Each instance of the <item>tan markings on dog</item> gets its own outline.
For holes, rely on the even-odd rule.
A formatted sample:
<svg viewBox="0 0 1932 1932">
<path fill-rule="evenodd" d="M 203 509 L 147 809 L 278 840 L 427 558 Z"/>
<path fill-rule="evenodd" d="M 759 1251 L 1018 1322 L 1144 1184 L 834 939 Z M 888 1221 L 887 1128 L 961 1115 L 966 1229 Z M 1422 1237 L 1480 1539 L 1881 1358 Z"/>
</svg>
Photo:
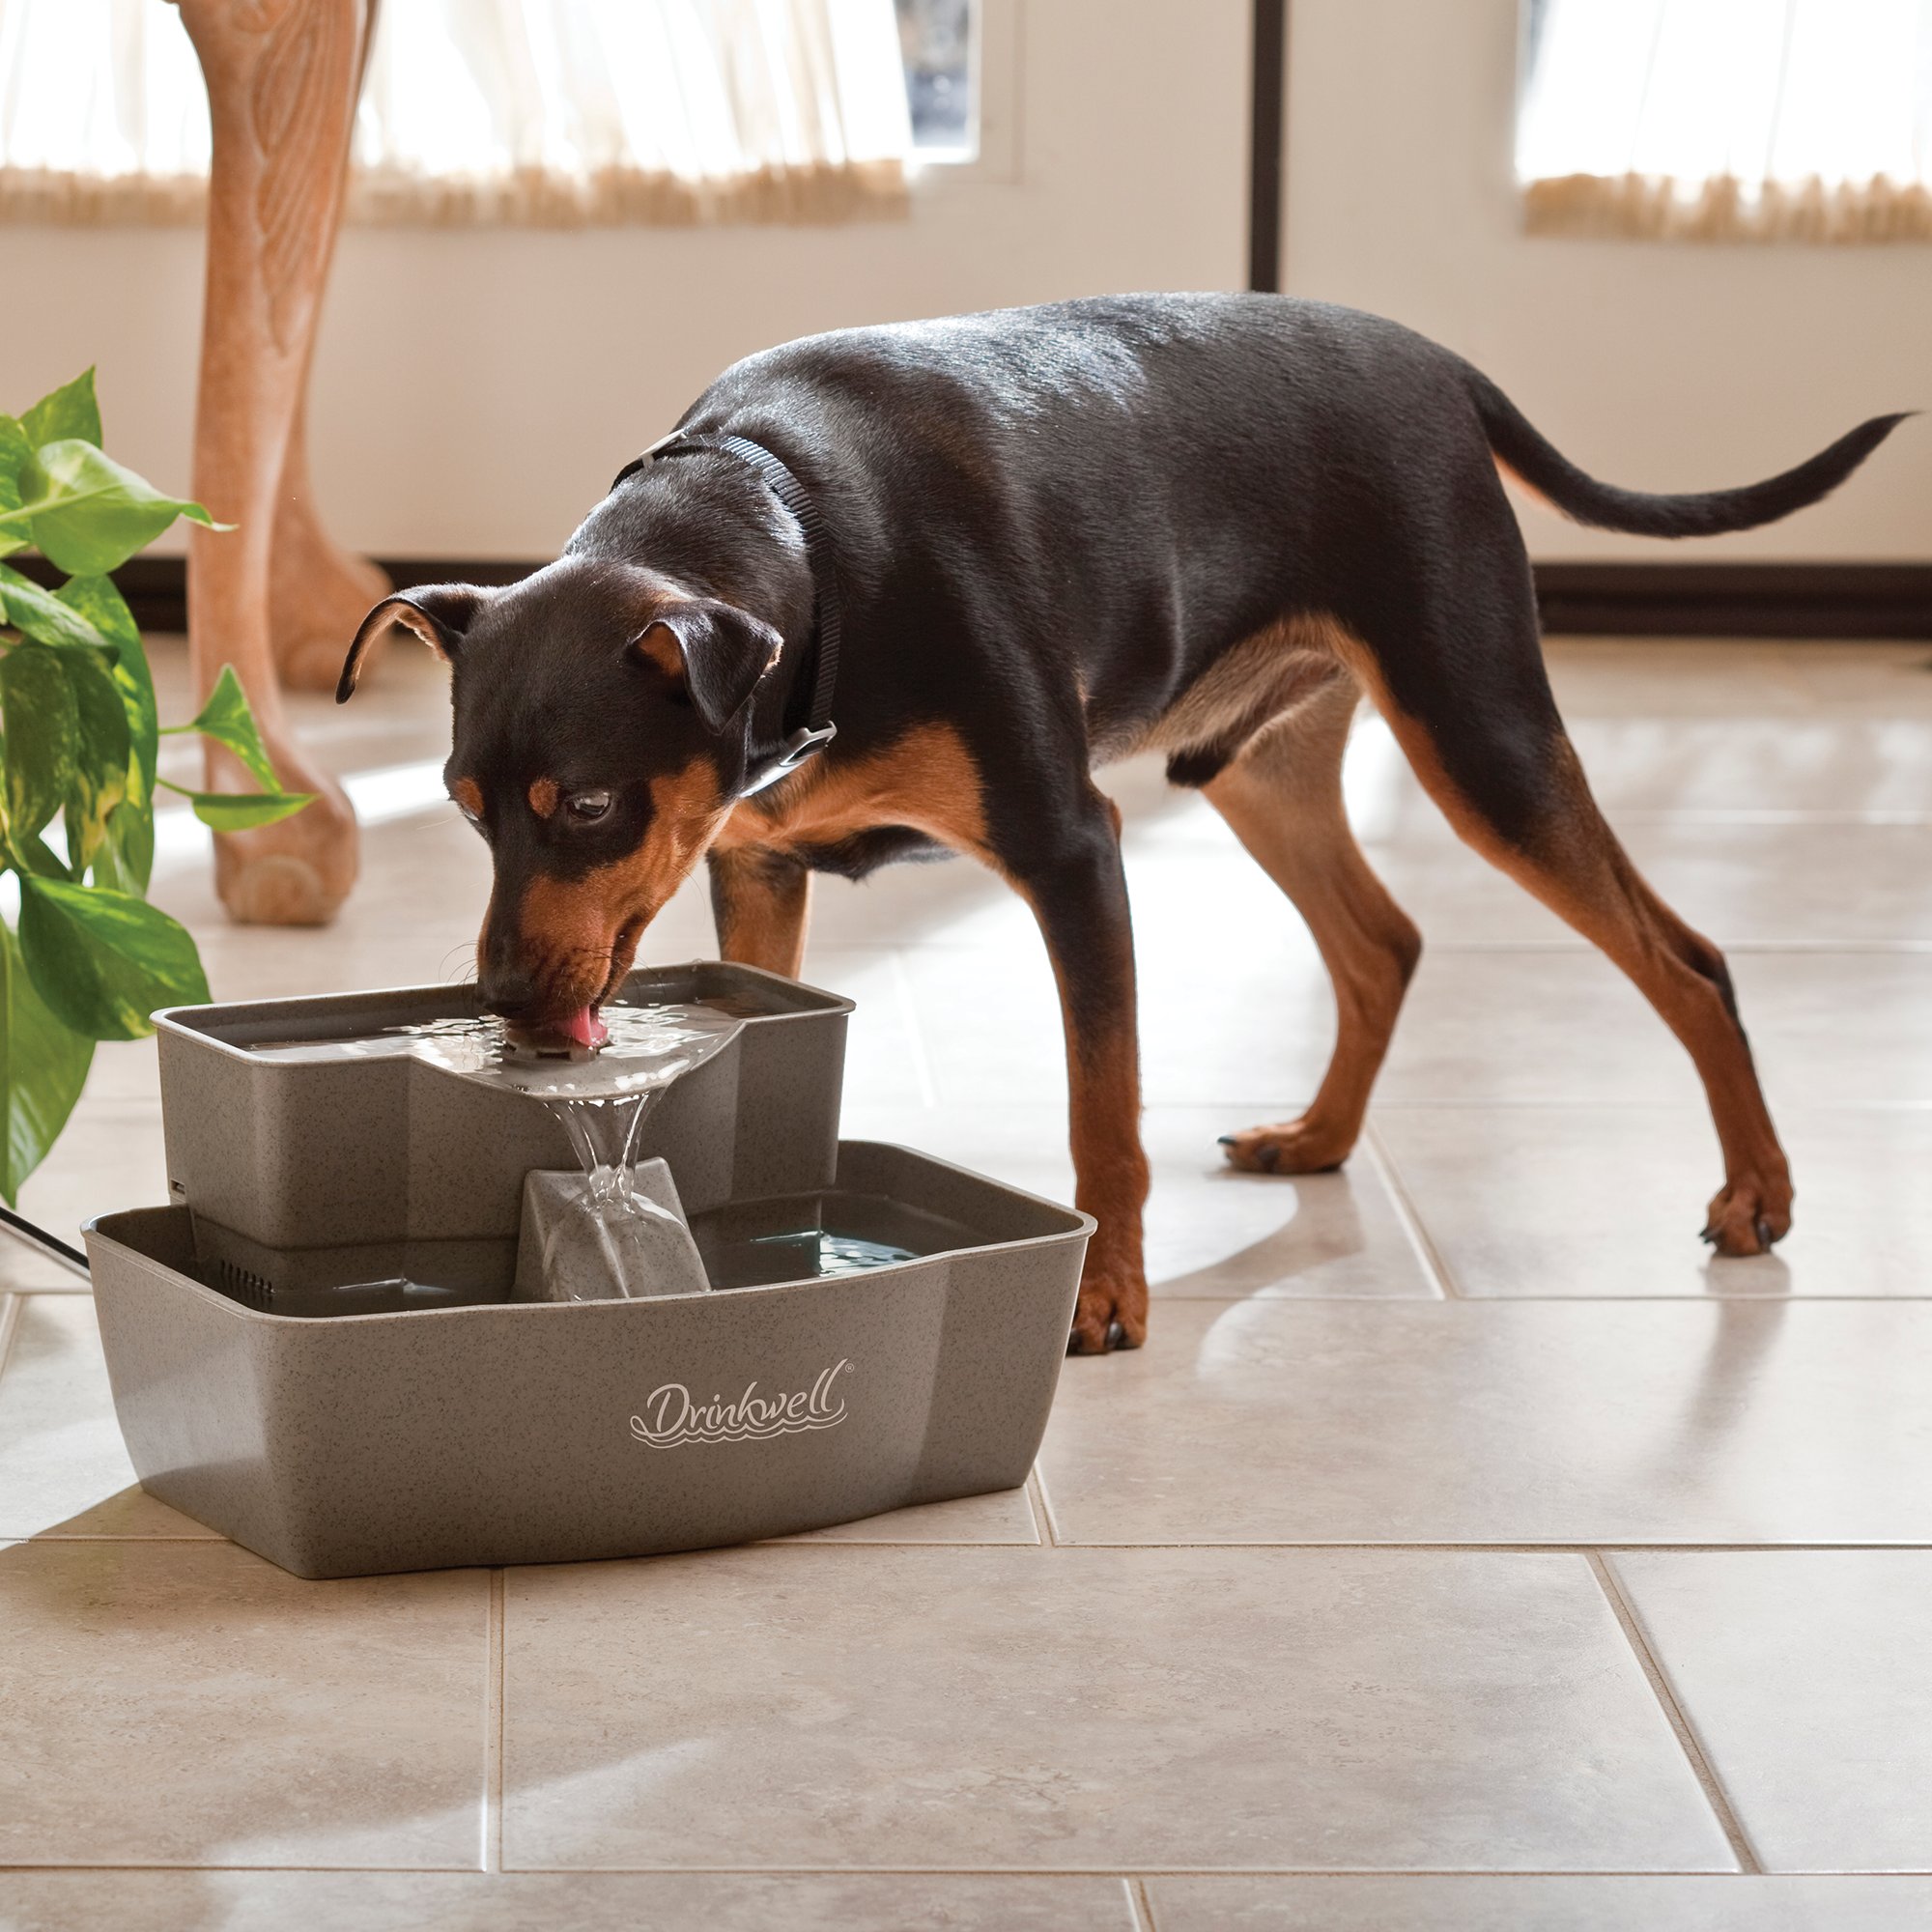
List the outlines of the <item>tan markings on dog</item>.
<svg viewBox="0 0 1932 1932">
<path fill-rule="evenodd" d="M 654 619 L 638 639 L 635 648 L 640 656 L 648 660 L 671 676 L 681 678 L 685 672 L 683 654 L 675 635 L 668 625 Z"/>
<path fill-rule="evenodd" d="M 1492 453 L 1492 460 L 1500 477 L 1552 514 L 1571 520 L 1570 513 L 1564 510 L 1543 491 L 1525 479 L 1502 458 Z"/>
<path fill-rule="evenodd" d="M 1335 653 L 1319 618 L 1297 617 L 1279 621 L 1236 642 L 1208 666 L 1152 724 L 1123 749 L 1176 753 L 1204 749 L 1232 739 L 1237 743 L 1335 677 Z"/>
<path fill-rule="evenodd" d="M 1306 1173 L 1339 1166 L 1358 1138 L 1367 1101 L 1421 950 L 1421 936 L 1368 866 L 1353 837 L 1344 808 L 1341 778 L 1344 754 L 1360 694 L 1353 677 L 1338 667 L 1330 680 L 1253 737 L 1236 759 L 1203 786 L 1203 795 L 1217 809 L 1249 852 L 1290 898 L 1311 930 L 1332 980 L 1337 1013 L 1335 1048 L 1315 1098 L 1300 1118 L 1240 1131 L 1224 1144 L 1235 1166 L 1261 1172 Z"/>
<path fill-rule="evenodd" d="M 713 853 L 714 904 L 718 915 L 720 953 L 724 959 L 797 978 L 803 967 L 812 874 L 803 865 L 746 848 Z"/>
<path fill-rule="evenodd" d="M 640 932 L 689 874 L 723 824 L 730 803 L 722 798 L 716 762 L 700 753 L 682 769 L 650 781 L 652 812 L 644 838 L 636 850 L 573 881 L 538 874 L 526 890 L 520 910 L 520 935 L 547 1009 L 560 1013 L 593 1001 L 629 967 Z"/>
<path fill-rule="evenodd" d="M 1462 838 L 1603 951 L 1628 976 L 1688 1050 L 1703 1081 L 1725 1163 L 1726 1182 L 1709 1206 L 1707 1231 L 1720 1252 L 1740 1256 L 1763 1251 L 1760 1223 L 1774 1240 L 1789 1229 L 1792 1193 L 1788 1168 L 1766 1106 L 1743 1031 L 1727 999 L 1728 973 L 1719 949 L 1690 927 L 1650 889 L 1601 814 L 1570 740 L 1562 734 L 1553 749 L 1551 778 L 1534 833 L 1520 845 L 1504 839 L 1456 785 L 1425 725 L 1392 701 L 1367 644 L 1337 628 L 1342 651 L 1399 742 L 1418 778 Z"/>
<path fill-rule="evenodd" d="M 1074 1346 L 1083 1353 L 1105 1350 L 1109 1324 L 1118 1321 L 1130 1347 L 1145 1341 L 1149 1314 L 1141 1222 L 1151 1177 L 1139 1131 L 1141 1104 L 1134 967 L 1130 934 L 1123 923 L 1115 955 L 1102 960 L 1064 961 L 1049 948 L 1062 1006 L 1069 1092 L 1069 1144 L 1075 1175 L 1075 1205 L 1097 1221 L 1084 1265 L 1073 1327 Z M 1069 977 L 1075 970 L 1097 975 L 1118 990 L 1095 1022 L 1091 1001 L 1083 1003 L 1090 1016 L 1084 1031 L 1078 1026 Z M 1040 907 L 1021 889 L 1038 918 Z"/>
<path fill-rule="evenodd" d="M 484 810 L 484 800 L 480 788 L 474 781 L 467 777 L 454 780 L 450 787 L 451 795 L 462 810 L 474 818 L 481 818 Z"/>
<path fill-rule="evenodd" d="M 760 847 L 781 851 L 836 843 L 866 830 L 886 825 L 909 827 L 958 850 L 990 862 L 982 802 L 983 788 L 980 771 L 958 731 L 948 724 L 918 725 L 886 750 L 848 761 L 815 760 L 791 779 L 736 807 L 718 841 L 722 850 Z"/>
<path fill-rule="evenodd" d="M 540 818 L 548 818 L 555 811 L 559 799 L 559 788 L 554 780 L 541 778 L 532 782 L 528 789 L 527 798 L 532 812 Z"/>
</svg>

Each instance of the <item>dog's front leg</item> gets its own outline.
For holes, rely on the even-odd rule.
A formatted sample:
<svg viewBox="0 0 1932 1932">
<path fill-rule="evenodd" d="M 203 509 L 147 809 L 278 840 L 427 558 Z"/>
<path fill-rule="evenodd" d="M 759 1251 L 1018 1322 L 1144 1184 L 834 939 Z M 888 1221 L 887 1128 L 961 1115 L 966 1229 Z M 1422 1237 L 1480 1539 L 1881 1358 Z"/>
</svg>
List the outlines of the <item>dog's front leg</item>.
<svg viewBox="0 0 1932 1932">
<path fill-rule="evenodd" d="M 810 872 L 803 864 L 780 852 L 739 846 L 724 851 L 714 846 L 708 855 L 712 902 L 721 956 L 728 961 L 758 967 L 795 979 L 802 970 L 810 907 Z"/>
<path fill-rule="evenodd" d="M 1012 870 L 1040 925 L 1058 983 L 1065 1031 L 1076 1205 L 1098 1223 L 1088 1251 L 1068 1350 L 1086 1354 L 1143 1344 L 1149 1304 L 1142 1247 L 1142 1216 L 1150 1177 L 1139 1130 L 1140 1099 L 1135 979 L 1130 920 L 1119 841 L 1119 813 L 1104 797 L 1092 792 L 1075 824 L 1055 834 L 1053 853 Z"/>
</svg>

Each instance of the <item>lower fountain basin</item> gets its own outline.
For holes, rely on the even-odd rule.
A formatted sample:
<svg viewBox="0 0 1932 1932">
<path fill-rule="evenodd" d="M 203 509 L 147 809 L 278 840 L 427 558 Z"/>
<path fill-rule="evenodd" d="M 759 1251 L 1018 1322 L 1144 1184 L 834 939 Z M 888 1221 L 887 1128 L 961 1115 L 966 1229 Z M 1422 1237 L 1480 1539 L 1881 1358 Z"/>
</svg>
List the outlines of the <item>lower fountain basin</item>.
<svg viewBox="0 0 1932 1932">
<path fill-rule="evenodd" d="M 889 1204 L 899 1231 L 956 1229 L 970 1243 L 852 1272 L 643 1300 L 484 1303 L 309 1320 L 270 1314 L 196 1278 L 209 1262 L 187 1208 L 139 1209 L 99 1217 L 85 1232 L 117 1417 L 144 1489 L 299 1577 L 644 1555 L 789 1534 L 916 1504 L 1017 1486 L 1031 1468 L 1058 1379 L 1091 1218 L 903 1148 L 840 1141 L 825 1225 L 842 1198 Z M 743 1247 L 747 1229 L 799 1236 L 799 1198 L 726 1203 L 692 1217 L 707 1260 Z M 479 1242 L 464 1261 L 477 1283 L 510 1282 L 515 1243 Z"/>
</svg>

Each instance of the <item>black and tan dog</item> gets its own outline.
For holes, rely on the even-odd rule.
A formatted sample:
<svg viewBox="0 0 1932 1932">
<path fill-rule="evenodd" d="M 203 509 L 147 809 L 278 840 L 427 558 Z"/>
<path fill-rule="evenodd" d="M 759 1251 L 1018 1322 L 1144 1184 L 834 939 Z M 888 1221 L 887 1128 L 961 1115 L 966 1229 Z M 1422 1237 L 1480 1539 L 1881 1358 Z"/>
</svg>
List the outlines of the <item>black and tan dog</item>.
<svg viewBox="0 0 1932 1932">
<path fill-rule="evenodd" d="M 1334 980 L 1339 1038 L 1319 1093 L 1300 1118 L 1230 1136 L 1236 1165 L 1288 1174 L 1336 1167 L 1350 1152 L 1421 945 L 1417 931 L 1368 868 L 1343 815 L 1338 774 L 1352 713 L 1366 693 L 1458 832 L 1614 959 L 1689 1050 L 1706 1086 L 1726 1167 L 1705 1232 L 1724 1255 L 1756 1254 L 1787 1231 L 1793 1193 L 1719 953 L 1648 889 L 1596 808 L 1545 677 L 1529 568 L 1499 467 L 1581 523 L 1671 538 L 1748 528 L 1816 501 L 1850 473 L 1900 418 L 1872 419 L 1790 472 L 1747 488 L 1675 497 L 1621 491 L 1583 475 L 1467 362 L 1390 322 L 1281 297 L 1200 296 L 1098 299 L 826 335 L 777 348 L 729 369 L 686 415 L 679 438 L 623 475 L 553 564 L 507 590 L 441 585 L 385 600 L 364 620 L 342 674 L 346 699 L 371 639 L 400 620 L 453 664 L 455 729 L 448 788 L 492 845 L 496 883 L 478 952 L 484 999 L 520 1025 L 585 1033 L 657 911 L 704 857 L 724 956 L 794 974 L 802 962 L 811 872 L 861 876 L 887 860 L 950 847 L 995 868 L 1034 909 L 1065 1008 L 1078 1203 L 1097 1216 L 1073 1330 L 1076 1350 L 1140 1344 L 1147 1326 L 1134 971 L 1117 811 L 1090 776 L 1103 759 L 1157 747 L 1175 782 L 1201 789 L 1308 922 Z M 829 746 L 814 734 L 832 624 L 842 626 Z"/>
</svg>

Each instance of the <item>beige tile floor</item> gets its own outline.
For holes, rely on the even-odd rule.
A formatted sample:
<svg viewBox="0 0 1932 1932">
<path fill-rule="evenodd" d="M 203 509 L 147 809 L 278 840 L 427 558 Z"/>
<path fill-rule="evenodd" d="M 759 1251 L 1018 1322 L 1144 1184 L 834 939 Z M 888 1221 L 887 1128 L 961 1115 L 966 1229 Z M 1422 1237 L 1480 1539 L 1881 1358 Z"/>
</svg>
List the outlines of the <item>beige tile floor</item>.
<svg viewBox="0 0 1932 1932">
<path fill-rule="evenodd" d="M 1799 1179 L 1799 1226 L 1776 1259 L 1714 1262 L 1694 1237 L 1718 1153 L 1684 1056 L 1612 970 L 1454 843 L 1370 719 L 1351 751 L 1349 792 L 1366 844 L 1431 941 L 1363 1147 L 1344 1173 L 1290 1182 L 1224 1172 L 1213 1136 L 1303 1099 L 1326 1056 L 1329 996 L 1299 923 L 1201 803 L 1122 770 L 1144 989 L 1154 1330 L 1140 1354 L 1068 1363 L 1039 1465 L 1026 1489 L 759 1548 L 642 1563 L 299 1583 L 139 1493 L 119 1442 L 85 1286 L 22 1253 L 0 1253 L 0 1928 L 531 1927 L 1417 1928 L 1932 1927 L 1932 646 L 1568 642 L 1550 648 L 1560 693 L 1601 796 L 1658 886 L 1724 945 Z M 808 976 L 855 996 L 847 1131 L 905 1139 L 1052 1193 L 1068 1188 L 1054 992 L 1023 908 L 957 864 L 823 891 Z M 303 728 L 351 781 L 367 825 L 360 893 L 329 933 L 242 931 L 220 922 L 192 825 L 169 821 L 156 895 L 192 923 L 224 997 L 461 977 L 487 878 L 483 849 L 437 798 L 445 707 L 434 666 L 397 650 L 353 709 L 301 705 Z M 60 1228 L 164 1188 L 152 1047 L 103 1048 L 80 1111 L 22 1205 Z M 685 894 L 661 923 L 656 957 L 709 950 L 702 895 Z"/>
</svg>

